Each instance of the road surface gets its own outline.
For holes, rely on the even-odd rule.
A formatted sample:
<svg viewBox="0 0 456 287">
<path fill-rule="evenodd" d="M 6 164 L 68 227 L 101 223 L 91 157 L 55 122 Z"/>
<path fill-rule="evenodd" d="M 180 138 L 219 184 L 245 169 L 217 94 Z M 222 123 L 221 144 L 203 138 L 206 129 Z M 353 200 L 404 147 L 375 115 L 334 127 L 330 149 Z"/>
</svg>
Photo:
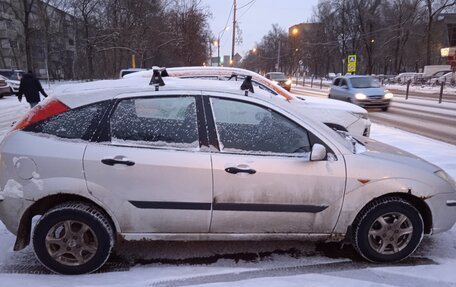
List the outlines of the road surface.
<svg viewBox="0 0 456 287">
<path fill-rule="evenodd" d="M 456 103 L 444 102 L 440 104 L 433 94 L 428 95 L 421 93 L 419 97 L 415 94 L 411 94 L 407 101 L 403 95 L 396 95 L 388 111 L 384 112 L 378 109 L 369 109 L 369 116 L 372 122 L 394 127 L 407 131 L 456 145 Z M 328 92 L 328 88 L 319 89 L 319 86 L 312 88 L 309 85 L 304 87 L 300 86 L 296 87 L 294 86 L 291 91 L 296 94 L 316 97 L 327 98 Z"/>
</svg>

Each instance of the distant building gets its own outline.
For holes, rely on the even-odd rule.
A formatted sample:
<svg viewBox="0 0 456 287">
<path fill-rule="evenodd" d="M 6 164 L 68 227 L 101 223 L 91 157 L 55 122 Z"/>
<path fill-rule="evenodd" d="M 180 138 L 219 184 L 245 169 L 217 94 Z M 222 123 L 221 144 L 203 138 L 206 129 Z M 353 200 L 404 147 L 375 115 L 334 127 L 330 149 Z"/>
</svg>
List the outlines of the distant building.
<svg viewBox="0 0 456 287">
<path fill-rule="evenodd" d="M 319 57 L 323 55 L 321 52 L 323 48 L 319 43 L 321 43 L 321 36 L 323 33 L 323 25 L 320 23 L 301 23 L 289 27 L 289 38 L 293 54 L 294 70 L 300 68 L 304 71 L 308 71 L 309 73 L 318 75 L 323 73 L 321 65 L 323 59 Z M 301 61 L 302 63 L 299 68 L 298 63 Z"/>
<path fill-rule="evenodd" d="M 30 25 L 32 28 L 32 32 L 30 36 L 31 50 L 31 65 L 38 77 L 46 78 L 48 70 L 50 78 L 72 78 L 74 69 L 74 61 L 76 50 L 76 22 L 73 16 L 65 12 L 47 4 L 43 1 L 35 1 L 35 5 L 30 16 Z M 15 17 L 14 13 L 11 9 L 11 5 L 19 10 L 19 1 L 11 0 L 0 0 L 0 68 L 17 69 L 26 69 L 25 37 L 23 27 L 20 21 Z M 47 16 L 49 20 L 47 27 L 44 20 Z"/>
</svg>

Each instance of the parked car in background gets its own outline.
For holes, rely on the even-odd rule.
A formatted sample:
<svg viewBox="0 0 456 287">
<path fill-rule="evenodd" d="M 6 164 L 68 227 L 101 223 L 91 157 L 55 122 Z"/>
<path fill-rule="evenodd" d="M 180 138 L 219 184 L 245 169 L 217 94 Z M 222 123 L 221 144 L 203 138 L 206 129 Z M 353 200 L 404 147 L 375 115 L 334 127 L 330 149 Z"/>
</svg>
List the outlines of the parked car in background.
<svg viewBox="0 0 456 287">
<path fill-rule="evenodd" d="M 349 102 L 365 108 L 381 108 L 384 112 L 388 110 L 393 94 L 385 90 L 378 80 L 370 76 L 349 75 L 351 76 L 338 77 L 334 80 L 330 88 L 328 97 L 332 99 L 340 100 Z"/>
<path fill-rule="evenodd" d="M 126 75 L 137 72 L 142 71 L 148 70 L 147 69 L 141 68 L 126 68 L 128 69 L 124 69 L 120 70 L 119 74 L 119 78 L 123 78 Z"/>
<path fill-rule="evenodd" d="M 25 72 L 22 70 L 4 69 L 0 69 L 0 75 L 1 75 L 8 79 L 6 80 L 10 88 L 10 90 L 11 94 L 15 94 L 18 92 L 20 83 L 22 76 Z"/>
<path fill-rule="evenodd" d="M 440 78 L 448 73 L 451 73 L 451 70 L 446 70 L 442 71 L 439 71 L 435 73 L 429 77 L 427 83 L 433 85 L 437 85 L 441 83 Z"/>
<path fill-rule="evenodd" d="M 0 98 L 2 98 L 6 95 L 10 95 L 11 94 L 11 90 L 10 87 L 7 82 L 6 78 L 0 76 Z"/>
<path fill-rule="evenodd" d="M 328 73 L 326 77 L 328 80 L 332 80 L 336 77 L 336 73 Z"/>
<path fill-rule="evenodd" d="M 260 89 L 268 92 L 268 98 L 271 100 L 285 100 L 291 105 L 295 105 L 306 110 L 307 115 L 326 124 L 332 128 L 344 131 L 348 131 L 354 135 L 363 136 L 369 136 L 371 123 L 366 110 L 356 105 L 328 99 L 324 99 L 311 96 L 297 95 L 290 93 L 270 80 L 254 72 L 245 69 L 226 67 L 178 67 L 176 68 L 167 68 L 166 70 L 169 76 L 184 78 L 201 79 L 241 81 L 247 76 L 252 76 L 252 81 L 254 86 Z M 125 76 L 125 78 L 138 77 L 144 77 L 150 79 L 153 71 L 149 70 Z"/>
<path fill-rule="evenodd" d="M 288 91 L 290 91 L 291 90 L 292 80 L 286 77 L 284 73 L 280 72 L 270 72 L 265 75 L 265 77 L 268 79 L 272 81 Z"/>
<path fill-rule="evenodd" d="M 430 85 L 439 85 L 442 83 L 449 84 L 453 84 L 453 86 L 456 82 L 456 73 L 454 73 L 450 71 L 445 74 L 440 76 L 441 77 L 431 79 Z"/>
<path fill-rule="evenodd" d="M 401 73 L 393 78 L 391 82 L 397 83 L 400 84 L 405 84 L 409 81 L 411 81 L 413 83 L 420 81 L 421 78 L 423 78 L 423 73 L 420 73 L 408 72 L 406 73 Z"/>
<path fill-rule="evenodd" d="M 31 238 L 35 255 L 44 266 L 56 273 L 78 274 L 96 271 L 105 263 L 118 240 L 159 240 L 163 241 L 226 240 L 272 240 L 283 239 L 352 242 L 356 251 L 367 260 L 375 262 L 397 262 L 411 255 L 419 245 L 425 234 L 433 234 L 449 230 L 456 221 L 456 185 L 453 179 L 438 167 L 403 151 L 366 138 L 356 139 L 346 132 L 337 132 L 307 116 L 306 110 L 282 100 L 269 101 L 270 92 L 260 89 L 251 90 L 248 77 L 241 82 L 167 78 L 160 84 L 150 84 L 158 79 L 133 78 L 68 85 L 66 89 L 42 102 L 14 126 L 0 144 L 0 218 L 8 229 L 17 236 L 14 250 L 26 248 Z"/>
</svg>

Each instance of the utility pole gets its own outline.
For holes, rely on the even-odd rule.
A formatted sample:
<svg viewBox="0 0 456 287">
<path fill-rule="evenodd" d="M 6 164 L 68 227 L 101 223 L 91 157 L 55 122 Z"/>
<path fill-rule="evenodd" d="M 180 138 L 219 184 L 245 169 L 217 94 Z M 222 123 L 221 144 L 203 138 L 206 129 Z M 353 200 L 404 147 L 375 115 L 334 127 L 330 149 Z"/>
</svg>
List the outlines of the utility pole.
<svg viewBox="0 0 456 287">
<path fill-rule="evenodd" d="M 278 43 L 278 47 L 277 62 L 277 71 L 280 71 L 280 58 L 281 42 L 279 37 Z"/>
<path fill-rule="evenodd" d="M 235 44 L 236 28 L 236 9 L 237 11 L 236 4 L 236 0 L 234 0 L 233 9 L 233 27 L 232 40 L 232 44 L 231 59 L 230 66 L 234 66 L 235 63 L 233 62 L 235 61 L 234 58 Z"/>
</svg>

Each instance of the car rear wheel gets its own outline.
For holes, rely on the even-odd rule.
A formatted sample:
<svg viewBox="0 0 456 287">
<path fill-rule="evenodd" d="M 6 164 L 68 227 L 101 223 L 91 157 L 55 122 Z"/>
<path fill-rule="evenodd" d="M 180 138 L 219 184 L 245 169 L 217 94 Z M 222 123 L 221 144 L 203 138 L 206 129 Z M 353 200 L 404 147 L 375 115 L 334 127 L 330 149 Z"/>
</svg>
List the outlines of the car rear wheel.
<svg viewBox="0 0 456 287">
<path fill-rule="evenodd" d="M 114 243 L 113 229 L 110 223 L 104 215 L 97 209 L 87 204 L 78 202 L 70 202 L 58 206 L 45 213 L 37 223 L 34 230 L 33 237 L 33 245 L 35 254 L 39 261 L 46 267 L 54 272 L 62 274 L 76 274 L 89 273 L 95 271 L 105 263 L 109 256 Z"/>
<path fill-rule="evenodd" d="M 373 262 L 393 262 L 403 260 L 415 251 L 422 239 L 424 227 L 423 220 L 418 210 L 413 206 L 407 202 L 399 198 L 386 198 L 372 202 L 361 211 L 354 223 L 353 230 L 353 241 L 355 249 L 366 259 Z"/>
<path fill-rule="evenodd" d="M 382 107 L 381 110 L 384 111 L 388 111 L 389 107 Z"/>
</svg>

